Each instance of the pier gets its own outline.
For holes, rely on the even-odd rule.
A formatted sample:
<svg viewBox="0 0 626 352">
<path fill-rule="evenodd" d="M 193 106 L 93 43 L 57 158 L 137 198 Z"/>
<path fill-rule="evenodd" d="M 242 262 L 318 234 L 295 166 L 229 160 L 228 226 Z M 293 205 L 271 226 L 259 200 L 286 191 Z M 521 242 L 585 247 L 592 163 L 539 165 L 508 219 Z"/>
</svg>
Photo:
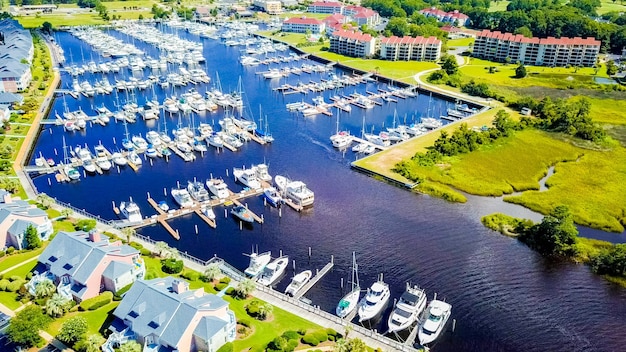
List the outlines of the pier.
<svg viewBox="0 0 626 352">
<path fill-rule="evenodd" d="M 294 295 L 294 299 L 299 299 L 307 293 L 323 276 L 331 270 L 334 265 L 334 258 L 335 257 L 331 256 L 331 261 L 325 265 L 322 269 L 317 272 L 315 276 Z"/>
</svg>

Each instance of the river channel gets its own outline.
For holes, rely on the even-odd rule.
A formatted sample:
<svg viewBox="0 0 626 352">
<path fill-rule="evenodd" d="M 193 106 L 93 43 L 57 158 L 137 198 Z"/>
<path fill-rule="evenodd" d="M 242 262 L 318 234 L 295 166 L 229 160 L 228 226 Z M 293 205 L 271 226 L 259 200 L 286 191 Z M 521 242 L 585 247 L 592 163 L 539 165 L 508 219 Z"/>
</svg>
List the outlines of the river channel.
<svg viewBox="0 0 626 352">
<path fill-rule="evenodd" d="M 293 84 L 326 78 L 326 73 L 296 76 L 278 80 L 267 80 L 255 73 L 267 68 L 263 66 L 245 68 L 239 64 L 240 47 L 227 47 L 216 40 L 200 38 L 181 31 L 177 35 L 204 43 L 205 69 L 212 78 L 212 84 L 195 87 L 202 92 L 219 80 L 224 91 L 234 91 L 241 76 L 246 104 L 245 114 L 258 120 L 259 105 L 276 141 L 270 145 L 262 146 L 250 141 L 238 152 L 208 150 L 207 154 L 188 164 L 175 155 L 167 162 L 158 158 L 152 164 L 145 162 L 136 173 L 128 167 L 101 175 L 88 175 L 77 182 L 60 184 L 51 176 L 36 177 L 33 181 L 38 190 L 106 219 L 115 219 L 111 204 L 133 198 L 139 205 L 145 217 L 155 213 L 146 200 L 148 191 L 155 200 L 173 202 L 164 191 L 195 178 L 203 181 L 211 175 L 224 178 L 233 191 L 242 189 L 232 180 L 232 168 L 267 162 L 272 175 L 280 174 L 304 181 L 315 193 L 315 206 L 300 213 L 284 207 L 280 218 L 277 209 L 265 207 L 261 198 L 247 198 L 249 209 L 264 216 L 266 222 L 241 229 L 232 217 L 224 218 L 224 208 L 217 208 L 217 229 L 211 229 L 194 214 L 168 222 L 181 234 L 178 242 L 159 226 L 145 227 L 139 233 L 163 241 L 201 259 L 219 256 L 241 270 L 247 266 L 248 258 L 243 255 L 256 246 L 261 251 L 271 250 L 276 257 L 281 251 L 295 261 L 296 271 L 322 268 L 334 255 L 335 267 L 305 297 L 331 313 L 342 296 L 340 281 L 349 279 L 352 251 L 356 252 L 361 287 L 366 288 L 382 273 L 395 299 L 400 296 L 407 281 L 421 285 L 431 299 L 435 293 L 453 305 L 452 317 L 457 320 L 456 332 L 447 331 L 432 348 L 436 351 L 621 351 L 626 343 L 626 335 L 622 331 L 626 321 L 626 291 L 591 273 L 586 266 L 547 260 L 517 241 L 484 228 L 479 217 L 496 211 L 539 219 L 538 215 L 495 198 L 469 197 L 469 204 L 454 204 L 394 187 L 351 170 L 349 165 L 357 156 L 349 150 L 344 153 L 332 148 L 328 137 L 335 132 L 338 115 L 309 117 L 287 112 L 284 104 L 302 100 L 310 102 L 315 94 L 324 94 L 327 102 L 335 92 L 283 96 L 271 90 L 286 82 Z M 439 116 L 452 102 L 421 95 L 394 103 L 385 103 L 367 111 L 354 107 L 351 113 L 339 113 L 340 127 L 358 135 L 362 128 L 379 130 L 394 123 L 394 111 L 398 120 L 409 123 L 429 114 Z M 68 146 L 105 144 L 111 151 L 117 149 L 125 131 L 123 124 L 111 122 L 108 126 L 88 126 L 85 132 L 66 133 L 61 126 L 43 126 L 33 154 L 62 160 L 62 136 Z M 56 38 L 65 51 L 69 64 L 104 60 L 88 46 L 68 33 L 57 33 Z M 51 111 L 62 113 L 66 104 L 71 111 L 80 108 L 92 115 L 92 107 L 104 104 L 114 111 L 115 95 L 90 98 L 57 98 Z M 178 117 L 162 117 L 147 124 L 140 119 L 127 127 L 130 133 L 144 133 L 149 129 L 173 128 L 179 123 Z M 358 86 L 349 86 L 338 93 L 374 91 L 387 85 L 369 82 Z M 624 236 L 583 229 L 590 236 L 624 243 Z M 196 116 L 196 122 L 218 123 L 223 111 Z M 373 328 L 385 331 L 390 306 Z M 135 45 L 157 58 L 157 50 L 136 40 Z M 292 266 L 276 288 L 283 291 L 293 273 Z M 137 100 L 141 104 L 153 95 L 152 90 L 138 93 Z M 161 100 L 173 91 L 156 88 L 154 94 Z M 116 31 L 109 31 L 112 35 L 129 42 L 134 40 Z M 63 89 L 71 85 L 71 77 L 63 72 Z M 109 73 L 109 81 L 127 77 L 126 73 L 120 77 Z M 123 101 L 131 98 L 120 92 L 118 100 Z M 87 74 L 82 79 L 96 79 Z"/>
</svg>

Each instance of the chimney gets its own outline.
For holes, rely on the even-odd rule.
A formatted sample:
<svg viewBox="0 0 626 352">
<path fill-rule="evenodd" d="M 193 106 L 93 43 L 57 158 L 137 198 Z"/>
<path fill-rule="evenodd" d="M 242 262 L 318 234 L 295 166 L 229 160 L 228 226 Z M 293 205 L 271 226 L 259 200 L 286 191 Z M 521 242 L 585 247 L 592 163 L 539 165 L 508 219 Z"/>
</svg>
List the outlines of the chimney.
<svg viewBox="0 0 626 352">
<path fill-rule="evenodd" d="M 98 232 L 94 230 L 93 230 L 89 232 L 89 240 L 92 242 L 96 243 L 101 241 L 101 234 Z"/>
<path fill-rule="evenodd" d="M 178 293 L 176 294 L 181 294 L 187 291 L 188 289 L 188 285 L 185 281 L 177 280 L 173 280 L 172 284 L 172 288 L 173 292 Z"/>
</svg>

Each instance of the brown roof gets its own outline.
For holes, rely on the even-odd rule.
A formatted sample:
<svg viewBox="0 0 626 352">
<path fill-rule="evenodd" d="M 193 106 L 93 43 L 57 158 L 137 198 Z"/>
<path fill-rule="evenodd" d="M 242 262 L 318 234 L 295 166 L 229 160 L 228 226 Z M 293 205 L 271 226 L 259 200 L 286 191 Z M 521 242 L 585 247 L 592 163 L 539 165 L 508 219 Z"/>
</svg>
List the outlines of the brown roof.
<svg viewBox="0 0 626 352">
<path fill-rule="evenodd" d="M 602 45 L 600 41 L 592 37 L 584 38 L 578 37 L 570 38 L 566 37 L 558 38 L 551 37 L 543 38 L 534 37 L 530 38 L 525 37 L 520 34 L 505 33 L 498 31 L 483 30 L 477 34 L 477 38 L 483 37 L 507 41 L 522 43 L 530 43 L 548 45 L 580 45 L 597 46 Z"/>
<path fill-rule="evenodd" d="M 331 7 L 340 7 L 344 6 L 342 4 L 338 2 L 328 1 L 317 1 L 308 6 Z"/>
<path fill-rule="evenodd" d="M 340 37 L 342 38 L 355 40 L 361 42 L 368 42 L 372 40 L 373 38 L 370 34 L 366 34 L 361 32 L 355 31 L 350 31 L 342 29 L 339 29 L 332 33 L 333 37 Z"/>
</svg>

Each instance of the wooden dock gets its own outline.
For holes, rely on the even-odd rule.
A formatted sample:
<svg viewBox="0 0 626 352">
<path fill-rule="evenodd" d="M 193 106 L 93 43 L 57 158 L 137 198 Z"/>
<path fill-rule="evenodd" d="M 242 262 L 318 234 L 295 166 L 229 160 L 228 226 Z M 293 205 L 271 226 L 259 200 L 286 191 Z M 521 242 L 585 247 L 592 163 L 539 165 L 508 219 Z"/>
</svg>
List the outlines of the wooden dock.
<svg viewBox="0 0 626 352">
<path fill-rule="evenodd" d="M 156 202 L 155 200 L 150 197 L 149 196 L 147 200 L 150 205 L 157 211 L 159 215 L 163 215 L 167 213 L 161 209 Z"/>
<path fill-rule="evenodd" d="M 325 265 L 322 269 L 323 270 L 318 271 L 314 277 L 305 285 L 297 292 L 295 293 L 294 297 L 295 299 L 299 299 L 311 289 L 323 276 L 331 270 L 334 265 L 334 259 L 332 255 L 331 257 L 331 261 Z"/>
<path fill-rule="evenodd" d="M 293 209 L 299 212 L 303 210 L 304 207 L 295 203 L 294 201 L 288 198 L 283 198 L 283 202 Z"/>
<path fill-rule="evenodd" d="M 194 210 L 197 215 L 210 226 L 213 228 L 216 228 L 216 222 L 204 214 L 201 209 L 197 209 L 197 208 Z"/>
<path fill-rule="evenodd" d="M 255 221 L 261 224 L 265 221 L 264 220 L 262 217 L 260 217 L 253 212 L 248 209 Z M 240 206 L 245 206 L 236 198 L 232 198 L 231 200 L 235 205 Z"/>
</svg>

